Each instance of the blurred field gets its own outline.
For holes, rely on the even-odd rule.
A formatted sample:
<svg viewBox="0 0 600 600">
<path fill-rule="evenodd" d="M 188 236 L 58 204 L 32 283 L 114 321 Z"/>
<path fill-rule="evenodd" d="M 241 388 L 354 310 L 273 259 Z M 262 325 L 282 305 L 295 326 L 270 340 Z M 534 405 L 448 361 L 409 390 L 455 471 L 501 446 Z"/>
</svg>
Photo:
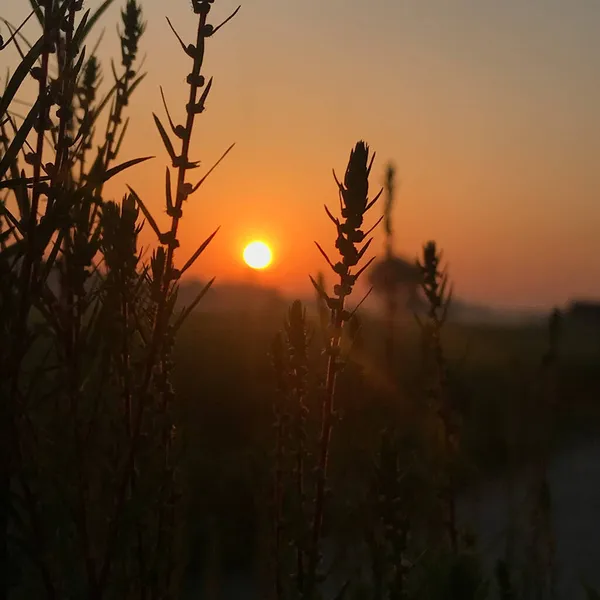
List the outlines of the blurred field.
<svg viewBox="0 0 600 600">
<path fill-rule="evenodd" d="M 286 303 L 272 303 L 264 310 L 195 313 L 178 339 L 176 385 L 180 398 L 187 448 L 187 473 L 192 491 L 191 520 L 192 561 L 190 568 L 195 578 L 205 569 L 233 572 L 252 568 L 261 545 L 269 485 L 268 459 L 272 441 L 272 404 L 274 388 L 268 345 L 285 318 Z M 533 400 L 540 362 L 548 343 L 545 326 L 468 325 L 449 322 L 444 337 L 454 395 L 460 399 L 464 414 L 464 491 L 511 470 L 519 470 L 536 456 L 542 426 L 536 416 L 545 413 Z M 383 326 L 375 317 L 362 313 L 362 345 L 353 354 L 353 361 L 342 375 L 338 406 L 341 422 L 334 433 L 334 482 L 346 492 L 333 497 L 331 510 L 340 535 L 359 536 L 357 521 L 347 507 L 357 506 L 363 484 L 370 471 L 380 431 L 394 419 L 401 428 L 403 419 L 410 430 L 410 402 L 419 397 L 422 383 L 420 379 L 421 352 L 417 324 L 410 318 L 399 324 L 396 379 L 389 382 L 379 365 L 383 364 L 381 343 Z M 598 339 L 591 330 L 577 330 L 565 323 L 558 378 L 559 399 L 557 426 L 552 429 L 551 442 L 557 455 L 600 426 L 600 383 Z M 313 361 L 321 360 L 317 350 L 319 327 L 314 325 Z M 313 382 L 313 397 L 318 393 L 318 380 Z M 212 548 L 208 558 L 199 548 Z"/>
</svg>

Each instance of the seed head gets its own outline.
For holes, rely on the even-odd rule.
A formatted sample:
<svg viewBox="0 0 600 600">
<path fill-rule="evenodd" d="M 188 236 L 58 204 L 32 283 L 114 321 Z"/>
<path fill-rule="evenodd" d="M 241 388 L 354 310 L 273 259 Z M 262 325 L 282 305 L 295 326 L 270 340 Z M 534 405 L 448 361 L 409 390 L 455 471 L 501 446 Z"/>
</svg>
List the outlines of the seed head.
<svg viewBox="0 0 600 600">
<path fill-rule="evenodd" d="M 355 230 L 362 225 L 363 218 L 368 202 L 369 185 L 368 180 L 373 158 L 370 159 L 369 152 L 369 146 L 363 141 L 359 141 L 351 152 L 341 192 L 343 202 L 342 215 Z"/>
<path fill-rule="evenodd" d="M 145 30 L 146 26 L 142 19 L 142 11 L 141 7 L 136 0 L 128 0 L 126 5 L 121 14 L 122 21 L 124 29 L 121 35 L 122 63 L 127 69 L 128 76 L 133 77 L 134 73 L 130 70 L 137 55 L 139 41 Z"/>
</svg>

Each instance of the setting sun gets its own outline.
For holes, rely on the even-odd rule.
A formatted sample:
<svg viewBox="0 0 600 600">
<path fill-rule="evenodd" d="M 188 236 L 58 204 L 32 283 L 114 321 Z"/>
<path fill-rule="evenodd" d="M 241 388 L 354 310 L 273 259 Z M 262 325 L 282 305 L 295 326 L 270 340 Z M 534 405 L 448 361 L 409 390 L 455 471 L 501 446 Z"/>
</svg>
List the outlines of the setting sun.
<svg viewBox="0 0 600 600">
<path fill-rule="evenodd" d="M 264 242 L 258 241 L 253 241 L 245 247 L 243 254 L 244 260 L 248 266 L 254 269 L 263 269 L 269 266 L 272 260 L 272 253 L 269 247 Z"/>
</svg>

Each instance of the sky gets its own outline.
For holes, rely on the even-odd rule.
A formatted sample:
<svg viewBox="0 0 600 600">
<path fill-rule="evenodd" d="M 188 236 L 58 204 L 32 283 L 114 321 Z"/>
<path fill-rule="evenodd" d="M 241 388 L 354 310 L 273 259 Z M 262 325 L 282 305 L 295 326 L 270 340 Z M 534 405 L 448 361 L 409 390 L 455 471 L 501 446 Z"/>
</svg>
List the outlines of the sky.
<svg viewBox="0 0 600 600">
<path fill-rule="evenodd" d="M 185 206 L 177 259 L 181 264 L 216 227 L 222 226 L 216 238 L 196 264 L 193 276 L 223 280 L 254 280 L 295 294 L 308 290 L 308 275 L 326 268 L 314 244 L 315 239 L 333 254 L 334 232 L 322 205 L 339 206 L 331 169 L 343 174 L 351 146 L 362 138 L 378 153 L 370 187 L 375 194 L 380 186 L 387 161 L 394 161 L 400 182 L 394 219 L 396 250 L 412 260 L 426 240 L 435 239 L 444 252 L 458 297 L 498 307 L 547 308 L 574 298 L 600 297 L 600 88 L 600 2 L 596 0 L 444 0 L 244 0 L 238 16 L 208 42 L 205 74 L 215 77 L 206 112 L 198 118 L 191 153 L 207 169 L 233 141 L 236 148 Z M 183 119 L 189 61 L 168 29 L 167 15 L 185 40 L 194 40 L 195 19 L 188 0 L 141 0 L 148 26 L 141 46 L 148 75 L 128 109 L 132 120 L 121 160 L 153 154 L 156 158 L 119 176 L 107 190 L 119 199 L 130 184 L 164 224 L 164 172 L 168 159 L 152 121 L 152 111 L 163 117 L 159 88 L 162 84 L 173 115 Z M 273 246 L 274 264 L 268 271 L 250 274 L 241 259 L 244 244 L 258 237 Z M 101 22 L 106 29 L 101 54 L 106 80 L 110 79 L 109 57 L 119 57 L 115 28 L 120 0 Z M 16 23 L 27 14 L 26 0 L 3 0 L 2 16 Z M 216 25 L 238 6 L 236 1 L 216 0 L 210 19 Z M 14 59 L 0 54 L 0 71 L 4 72 Z M 383 252 L 382 230 L 374 243 L 375 252 Z M 149 228 L 142 241 L 153 243 Z M 86 0 L 91 9 L 100 2 Z"/>
</svg>

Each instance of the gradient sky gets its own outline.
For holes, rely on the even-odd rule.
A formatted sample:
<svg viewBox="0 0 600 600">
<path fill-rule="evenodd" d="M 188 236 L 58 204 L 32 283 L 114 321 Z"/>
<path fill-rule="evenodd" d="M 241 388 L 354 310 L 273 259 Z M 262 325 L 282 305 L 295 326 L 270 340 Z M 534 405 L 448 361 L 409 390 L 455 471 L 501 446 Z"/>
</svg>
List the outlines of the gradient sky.
<svg viewBox="0 0 600 600">
<path fill-rule="evenodd" d="M 331 168 L 343 173 L 350 147 L 362 137 L 378 152 L 372 190 L 378 187 L 387 160 L 395 161 L 401 182 L 395 219 L 397 250 L 414 258 L 425 240 L 435 239 L 444 250 L 459 297 L 498 306 L 547 307 L 577 297 L 600 296 L 600 25 L 599 0 L 434 0 L 246 0 L 238 17 L 209 42 L 205 74 L 216 76 L 207 111 L 199 119 L 191 153 L 207 167 L 232 143 L 238 144 L 231 155 L 186 206 L 178 258 L 182 263 L 218 224 L 223 229 L 197 264 L 195 275 L 229 280 L 249 277 L 240 259 L 244 243 L 258 237 L 273 245 L 274 267 L 260 279 L 289 291 L 307 290 L 308 273 L 324 268 L 312 240 L 332 249 L 334 233 L 321 205 L 338 206 Z M 149 26 L 143 44 L 148 76 L 129 108 L 134 120 L 121 159 L 153 153 L 158 158 L 119 177 L 109 191 L 120 198 L 129 182 L 166 223 L 163 211 L 165 154 L 152 122 L 152 110 L 163 116 L 158 86 L 163 84 L 172 112 L 182 118 L 188 63 L 163 18 L 167 14 L 185 40 L 193 41 L 194 19 L 188 0 L 141 0 Z M 102 58 L 118 54 L 115 29 L 118 7 L 105 16 L 106 33 Z M 2 15 L 15 23 L 26 14 L 26 0 L 3 0 Z M 226 17 L 238 4 L 230 0 L 216 0 L 211 21 Z"/>
</svg>

